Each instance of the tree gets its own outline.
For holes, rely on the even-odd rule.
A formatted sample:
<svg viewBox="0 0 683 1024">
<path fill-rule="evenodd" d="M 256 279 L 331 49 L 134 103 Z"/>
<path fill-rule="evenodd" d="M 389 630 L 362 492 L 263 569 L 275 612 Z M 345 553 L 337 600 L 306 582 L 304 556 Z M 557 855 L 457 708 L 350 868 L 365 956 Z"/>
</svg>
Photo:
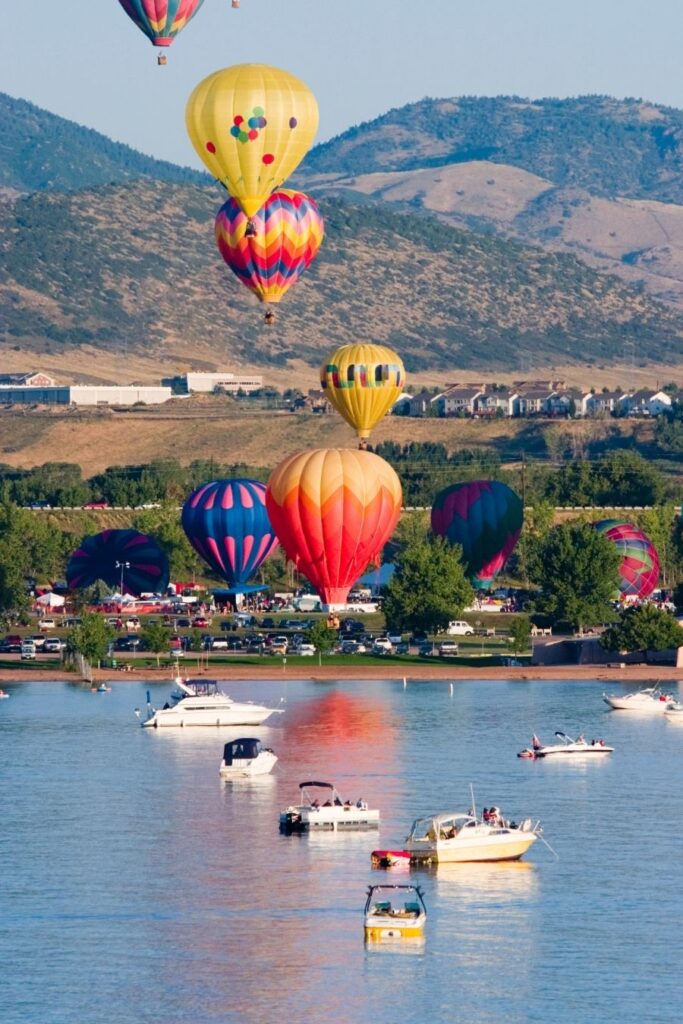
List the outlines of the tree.
<svg viewBox="0 0 683 1024">
<path fill-rule="evenodd" d="M 421 541 L 417 540 L 406 546 L 397 556 L 395 572 L 385 591 L 383 608 L 388 627 L 398 629 L 425 630 L 432 633 L 443 630 L 451 619 L 457 619 L 473 598 L 473 590 L 465 575 L 459 548 L 448 545 L 441 537 Z"/>
<path fill-rule="evenodd" d="M 133 519 L 133 528 L 153 535 L 168 557 L 170 565 L 171 579 L 186 580 L 195 576 L 198 564 L 198 557 L 188 540 L 181 525 L 177 502 L 166 501 L 158 508 L 144 510 Z"/>
<path fill-rule="evenodd" d="M 509 629 L 510 645 L 514 653 L 521 654 L 525 653 L 529 650 L 531 635 L 531 625 L 528 616 L 523 615 L 515 618 L 511 621 Z"/>
<path fill-rule="evenodd" d="M 659 651 L 683 646 L 683 628 L 670 613 L 652 604 L 645 604 L 630 607 L 623 611 L 618 621 L 611 626 L 600 638 L 600 645 L 608 651 L 623 651 L 629 653 L 637 651 Z"/>
<path fill-rule="evenodd" d="M 530 579 L 540 587 L 540 594 L 533 600 L 536 610 L 549 615 L 556 621 L 565 619 L 579 632 L 585 626 L 612 621 L 614 614 L 610 603 L 618 590 L 621 555 L 613 543 L 585 523 L 570 522 L 556 526 L 538 543 L 530 554 L 528 568 Z"/>
<path fill-rule="evenodd" d="M 326 624 L 324 620 L 318 620 L 306 633 L 306 638 L 310 643 L 314 644 L 318 652 L 319 660 L 320 665 L 322 662 L 322 655 L 332 650 L 335 646 L 338 640 L 338 635 L 337 631 L 329 628 Z"/>
<path fill-rule="evenodd" d="M 110 643 L 114 638 L 114 631 L 107 623 L 103 616 L 97 613 L 83 612 L 81 619 L 81 624 L 72 630 L 73 648 L 79 653 L 91 664 L 97 664 L 105 657 Z"/>
<path fill-rule="evenodd" d="M 140 630 L 140 637 L 142 642 L 147 646 L 150 651 L 156 655 L 157 665 L 159 667 L 160 660 L 159 655 L 163 652 L 170 650 L 171 632 L 170 628 L 159 621 L 151 621 L 145 623 Z"/>
</svg>

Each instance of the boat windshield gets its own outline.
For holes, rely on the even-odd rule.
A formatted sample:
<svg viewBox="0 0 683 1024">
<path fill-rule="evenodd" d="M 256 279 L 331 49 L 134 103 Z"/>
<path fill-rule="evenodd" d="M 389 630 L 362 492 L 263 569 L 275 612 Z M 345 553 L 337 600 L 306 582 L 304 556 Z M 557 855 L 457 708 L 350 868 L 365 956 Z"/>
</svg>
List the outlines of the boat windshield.
<svg viewBox="0 0 683 1024">
<path fill-rule="evenodd" d="M 243 760 L 256 758 L 261 750 L 261 745 L 260 740 L 253 738 L 243 738 L 225 744 L 224 749 L 224 761 L 226 766 L 231 764 L 235 760 Z"/>
<path fill-rule="evenodd" d="M 453 838 L 463 826 L 476 825 L 476 819 L 466 814 L 461 813 L 450 815 L 441 815 L 415 820 L 408 838 L 417 841 L 434 841 L 440 839 Z"/>
</svg>

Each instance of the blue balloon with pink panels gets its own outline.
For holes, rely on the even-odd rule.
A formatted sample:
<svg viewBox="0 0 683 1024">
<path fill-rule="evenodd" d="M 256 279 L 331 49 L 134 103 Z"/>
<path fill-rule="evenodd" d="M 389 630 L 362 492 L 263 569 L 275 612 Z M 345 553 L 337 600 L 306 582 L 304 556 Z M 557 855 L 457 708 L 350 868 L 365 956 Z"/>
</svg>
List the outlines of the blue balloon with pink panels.
<svg viewBox="0 0 683 1024">
<path fill-rule="evenodd" d="M 268 517 L 265 502 L 266 485 L 257 480 L 238 478 L 208 482 L 195 489 L 184 504 L 182 512 L 182 526 L 193 548 L 210 567 L 228 583 L 228 593 L 237 594 L 257 591 L 265 588 L 247 582 L 258 570 L 277 545 L 277 539 Z"/>
</svg>

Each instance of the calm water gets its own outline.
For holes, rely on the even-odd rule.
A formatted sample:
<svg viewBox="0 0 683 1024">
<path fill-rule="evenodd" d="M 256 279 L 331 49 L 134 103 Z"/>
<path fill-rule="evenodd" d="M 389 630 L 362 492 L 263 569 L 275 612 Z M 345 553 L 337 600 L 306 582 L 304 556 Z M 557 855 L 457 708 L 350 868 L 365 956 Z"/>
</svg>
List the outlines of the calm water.
<svg viewBox="0 0 683 1024">
<path fill-rule="evenodd" d="M 601 683 L 495 682 L 448 683 L 282 683 L 226 684 L 236 698 L 288 703 L 272 729 L 143 732 L 132 713 L 145 702 L 145 685 L 121 682 L 105 695 L 62 684 L 18 684 L 0 705 L 0 1018 L 1 1024 L 266 1023 L 292 1015 L 305 1022 L 533 1022 L 680 1022 L 680 1000 L 683 727 L 605 709 Z M 411 873 L 423 886 L 429 914 L 423 952 L 365 951 L 361 913 L 368 882 L 407 881 L 407 873 L 372 872 L 370 850 L 400 844 L 413 818 L 429 811 L 467 808 L 471 781 L 480 805 L 497 803 L 508 816 L 539 816 L 559 861 L 538 842 L 523 863 L 510 865 L 452 866 Z M 308 777 L 334 781 L 344 797 L 364 797 L 383 814 L 377 834 L 281 837 L 277 811 L 295 798 L 297 783 Z M 217 772 L 224 740 L 246 732 L 263 735 L 281 759 L 272 776 L 250 782 L 222 783 Z M 535 731 L 550 742 L 554 729 L 605 737 L 618 749 L 600 762 L 524 762 L 515 756 Z M 152 700 L 161 704 L 171 687 L 156 686 Z"/>
</svg>

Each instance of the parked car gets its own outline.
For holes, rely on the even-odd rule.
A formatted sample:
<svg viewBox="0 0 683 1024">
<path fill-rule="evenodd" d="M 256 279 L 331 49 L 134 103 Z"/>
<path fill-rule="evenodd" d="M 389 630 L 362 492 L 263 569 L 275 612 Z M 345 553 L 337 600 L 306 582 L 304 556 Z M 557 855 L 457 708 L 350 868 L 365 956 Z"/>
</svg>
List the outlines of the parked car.
<svg viewBox="0 0 683 1024">
<path fill-rule="evenodd" d="M 229 650 L 229 639 L 225 637 L 214 636 L 209 638 L 210 643 L 208 644 L 210 650 Z"/>
<path fill-rule="evenodd" d="M 230 637 L 227 642 L 228 650 L 233 651 L 240 651 L 244 649 L 245 645 L 241 638 L 237 637 Z"/>
<path fill-rule="evenodd" d="M 124 627 L 129 630 L 138 630 L 140 627 L 140 619 L 136 616 L 131 616 L 124 621 Z"/>
<path fill-rule="evenodd" d="M 246 651 L 247 654 L 256 654 L 260 655 L 263 654 L 266 648 L 264 643 L 256 641 L 253 641 L 247 644 Z"/>
<path fill-rule="evenodd" d="M 34 643 L 30 641 L 25 641 L 21 643 L 20 654 L 22 660 L 35 660 L 36 656 L 36 648 Z"/>
<path fill-rule="evenodd" d="M 237 630 L 237 624 L 232 622 L 228 620 L 222 620 L 219 627 L 221 631 L 226 632 L 233 632 Z"/>
<path fill-rule="evenodd" d="M 436 655 L 436 649 L 433 643 L 430 641 L 425 643 L 421 643 L 419 646 L 418 653 L 420 657 L 430 657 Z"/>
<path fill-rule="evenodd" d="M 453 656 L 458 654 L 459 645 L 454 641 L 444 641 L 439 644 L 438 651 L 440 657 L 446 657 Z"/>
<path fill-rule="evenodd" d="M 415 644 L 420 645 L 425 644 L 429 642 L 429 636 L 427 632 L 422 630 L 414 630 L 410 636 L 410 641 Z"/>
<path fill-rule="evenodd" d="M 195 617 L 192 621 L 192 628 L 206 628 L 211 624 L 211 620 L 204 616 L 199 615 Z"/>
<path fill-rule="evenodd" d="M 47 637 L 42 648 L 44 653 L 61 653 L 66 646 L 64 641 L 57 637 Z"/>
<path fill-rule="evenodd" d="M 46 637 L 40 634 L 36 634 L 25 638 L 25 640 L 33 642 L 35 646 L 38 651 L 42 650 L 44 645 L 46 641 Z"/>
<path fill-rule="evenodd" d="M 365 632 L 365 625 L 361 621 L 353 619 L 343 619 L 340 625 L 340 629 L 343 634 L 352 634 Z"/>
<path fill-rule="evenodd" d="M 82 506 L 83 509 L 94 510 L 107 509 L 110 507 L 107 502 L 103 502 L 92 501 L 87 503 Z"/>
<path fill-rule="evenodd" d="M 390 642 L 395 646 L 403 642 L 403 635 L 399 632 L 388 632 L 387 636 Z"/>
<path fill-rule="evenodd" d="M 316 653 L 316 649 L 314 645 L 309 643 L 302 643 L 298 648 L 296 653 L 302 656 L 312 656 Z"/>
<path fill-rule="evenodd" d="M 181 617 L 176 620 L 176 628 L 191 628 L 191 620 L 185 617 Z"/>
<path fill-rule="evenodd" d="M 390 653 L 393 649 L 393 645 L 388 636 L 377 636 L 373 642 L 373 651 L 380 651 L 384 653 Z"/>
<path fill-rule="evenodd" d="M 264 617 L 261 622 L 261 627 L 267 629 L 276 629 L 277 625 L 276 621 L 271 617 Z"/>
<path fill-rule="evenodd" d="M 56 628 L 56 623 L 54 619 L 50 618 L 45 618 L 38 622 L 38 626 L 39 630 L 47 632 Z"/>
<path fill-rule="evenodd" d="M 410 645 L 408 641 L 401 640 L 400 642 L 395 645 L 395 653 L 399 655 L 406 655 L 410 653 Z"/>
<path fill-rule="evenodd" d="M 474 628 L 467 622 L 463 620 L 454 620 L 449 622 L 446 631 L 447 635 L 462 635 L 460 636 L 474 635 Z"/>
</svg>

